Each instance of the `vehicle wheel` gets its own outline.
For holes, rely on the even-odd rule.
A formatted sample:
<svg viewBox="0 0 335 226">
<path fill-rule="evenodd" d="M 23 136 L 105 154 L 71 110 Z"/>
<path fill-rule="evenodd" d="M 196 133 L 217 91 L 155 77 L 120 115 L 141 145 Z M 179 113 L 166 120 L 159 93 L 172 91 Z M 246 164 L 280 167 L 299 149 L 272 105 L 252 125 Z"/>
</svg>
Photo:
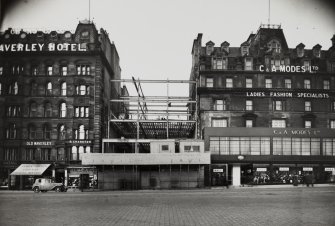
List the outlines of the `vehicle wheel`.
<svg viewBox="0 0 335 226">
<path fill-rule="evenodd" d="M 33 190 L 35 193 L 41 192 L 40 191 L 39 187 L 34 187 Z"/>
<path fill-rule="evenodd" d="M 61 188 L 60 187 L 56 187 L 55 190 L 57 192 L 61 192 Z"/>
</svg>

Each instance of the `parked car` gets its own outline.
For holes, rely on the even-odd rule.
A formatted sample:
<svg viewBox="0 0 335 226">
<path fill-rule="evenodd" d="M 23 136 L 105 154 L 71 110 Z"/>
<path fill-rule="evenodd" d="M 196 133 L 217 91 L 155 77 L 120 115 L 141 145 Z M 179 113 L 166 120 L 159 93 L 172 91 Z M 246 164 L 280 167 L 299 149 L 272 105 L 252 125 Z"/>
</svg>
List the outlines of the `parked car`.
<svg viewBox="0 0 335 226">
<path fill-rule="evenodd" d="M 33 183 L 32 190 L 36 193 L 40 192 L 45 192 L 53 190 L 57 192 L 66 192 L 68 188 L 61 183 L 56 183 L 51 180 L 52 179 L 44 178 L 38 178 L 37 180 L 36 178 L 34 185 Z"/>
</svg>

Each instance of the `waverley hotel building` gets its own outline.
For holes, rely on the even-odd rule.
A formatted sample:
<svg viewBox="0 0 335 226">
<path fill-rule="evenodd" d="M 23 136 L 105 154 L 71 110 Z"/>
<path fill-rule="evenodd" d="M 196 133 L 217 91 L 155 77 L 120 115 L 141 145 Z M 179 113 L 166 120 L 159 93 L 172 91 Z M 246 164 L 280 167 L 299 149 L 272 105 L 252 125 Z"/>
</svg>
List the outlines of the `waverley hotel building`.
<svg viewBox="0 0 335 226">
<path fill-rule="evenodd" d="M 108 127 L 108 117 L 115 106 L 111 105 L 109 100 L 118 96 L 122 92 L 119 83 L 110 83 L 110 79 L 120 79 L 119 57 L 114 44 L 110 42 L 108 35 L 105 30 L 97 30 L 94 24 L 88 21 L 83 21 L 78 24 L 75 31 L 28 32 L 9 29 L 0 34 L 0 180 L 0 186 L 19 189 L 29 188 L 33 182 L 35 176 L 46 176 L 53 177 L 58 182 L 63 182 L 69 186 L 78 186 L 79 177 L 84 174 L 88 188 L 97 180 L 97 171 L 95 167 L 85 167 L 80 164 L 83 153 L 101 152 L 101 140 L 112 135 Z"/>
<path fill-rule="evenodd" d="M 202 34 L 198 34 L 193 43 L 192 54 L 193 62 L 191 75 L 190 79 L 198 81 L 198 87 L 192 86 L 190 90 L 190 96 L 197 96 L 199 102 L 197 111 L 199 116 L 198 126 L 200 131 L 198 135 L 205 140 L 205 151 L 211 151 L 211 164 L 208 170 L 209 179 L 208 184 L 212 186 L 221 186 L 227 180 L 232 184 L 238 186 L 242 184 L 292 183 L 296 177 L 302 183 L 305 174 L 312 174 L 317 182 L 334 182 L 335 170 L 335 36 L 331 37 L 330 47 L 324 49 L 318 44 L 308 47 L 301 43 L 289 48 L 282 27 L 274 25 L 261 25 L 256 33 L 251 35 L 239 46 L 231 47 L 228 41 L 224 41 L 218 45 L 211 41 L 202 44 Z"/>
</svg>

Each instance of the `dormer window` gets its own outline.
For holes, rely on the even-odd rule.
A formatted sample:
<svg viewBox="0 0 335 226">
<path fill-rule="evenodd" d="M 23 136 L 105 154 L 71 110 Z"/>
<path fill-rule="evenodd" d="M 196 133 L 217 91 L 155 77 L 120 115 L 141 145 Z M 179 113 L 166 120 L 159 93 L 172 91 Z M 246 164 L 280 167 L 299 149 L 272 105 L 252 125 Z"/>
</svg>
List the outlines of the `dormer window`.
<svg viewBox="0 0 335 226">
<path fill-rule="evenodd" d="M 89 36 L 89 31 L 85 31 L 81 32 L 81 38 L 88 38 Z"/>
<path fill-rule="evenodd" d="M 301 43 L 297 46 L 296 50 L 297 48 L 297 56 L 299 57 L 303 57 L 304 55 L 304 49 L 305 45 L 302 43 Z"/>
<path fill-rule="evenodd" d="M 64 36 L 66 39 L 70 39 L 71 37 L 71 33 L 70 32 L 66 32 L 64 35 Z"/>
<path fill-rule="evenodd" d="M 25 39 L 27 35 L 25 34 L 27 33 L 21 33 L 20 36 L 21 39 Z"/>
<path fill-rule="evenodd" d="M 221 49 L 227 53 L 229 53 L 229 46 L 230 44 L 226 41 L 221 44 Z"/>
<path fill-rule="evenodd" d="M 215 44 L 211 41 L 210 41 L 206 43 L 206 55 L 211 55 L 214 50 L 214 46 Z"/>
<path fill-rule="evenodd" d="M 249 51 L 249 47 L 247 46 L 242 46 L 241 49 L 241 55 L 243 55 L 241 56 L 248 55 Z"/>
<path fill-rule="evenodd" d="M 314 46 L 313 49 L 313 53 L 314 57 L 319 58 L 321 57 L 321 50 L 322 46 L 318 44 Z"/>
<path fill-rule="evenodd" d="M 282 52 L 281 51 L 281 44 L 278 42 L 280 41 L 274 40 L 270 41 L 268 44 L 268 48 L 271 50 L 273 50 L 273 52 L 278 53 Z"/>
</svg>

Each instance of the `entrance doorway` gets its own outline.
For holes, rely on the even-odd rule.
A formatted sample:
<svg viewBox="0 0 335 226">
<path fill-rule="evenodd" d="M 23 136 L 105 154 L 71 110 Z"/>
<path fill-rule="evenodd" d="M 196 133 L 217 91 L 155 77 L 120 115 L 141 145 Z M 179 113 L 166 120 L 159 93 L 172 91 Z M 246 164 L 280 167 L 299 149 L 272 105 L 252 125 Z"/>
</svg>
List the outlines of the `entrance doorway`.
<svg viewBox="0 0 335 226">
<path fill-rule="evenodd" d="M 215 187 L 218 186 L 226 186 L 230 184 L 231 184 L 231 176 L 230 178 L 231 166 L 229 170 L 229 168 L 227 164 L 222 164 L 218 165 L 212 165 L 211 168 L 211 186 Z"/>
</svg>

